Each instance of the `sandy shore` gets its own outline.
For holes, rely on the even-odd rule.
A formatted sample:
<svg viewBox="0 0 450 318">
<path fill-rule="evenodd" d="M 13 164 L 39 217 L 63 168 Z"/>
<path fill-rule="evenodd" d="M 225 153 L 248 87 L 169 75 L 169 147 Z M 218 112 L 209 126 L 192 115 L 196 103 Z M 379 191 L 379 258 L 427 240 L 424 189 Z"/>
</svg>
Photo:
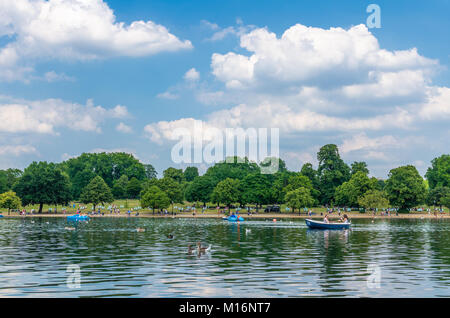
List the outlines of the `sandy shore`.
<svg viewBox="0 0 450 318">
<path fill-rule="evenodd" d="M 350 219 L 374 219 L 372 218 L 381 219 L 418 219 L 422 218 L 427 219 L 433 219 L 440 218 L 450 219 L 450 215 L 448 213 L 444 214 L 438 214 L 436 217 L 432 212 L 431 214 L 425 213 L 412 213 L 386 216 L 382 216 L 379 212 L 375 217 L 370 213 L 346 213 Z M 141 213 L 137 216 L 133 215 L 129 216 L 124 213 L 118 215 L 116 214 L 107 214 L 103 215 L 91 215 L 90 218 L 125 218 L 129 217 L 134 218 L 217 218 L 221 219 L 225 216 L 209 213 L 204 213 L 206 214 L 198 213 L 195 217 L 190 213 L 185 213 L 172 216 L 171 214 L 165 215 L 161 215 L 149 213 Z M 241 214 L 244 219 L 287 219 L 285 218 L 304 219 L 309 218 L 316 219 L 323 218 L 320 213 L 310 217 L 304 214 L 300 215 L 296 214 L 288 214 L 260 213 L 251 215 Z M 7 213 L 3 213 L 3 218 L 23 218 L 56 217 L 66 217 L 73 214 L 36 214 L 23 216 L 16 213 L 11 213 L 9 216 Z M 341 217 L 337 214 L 329 214 L 329 219 L 337 219 Z"/>
</svg>

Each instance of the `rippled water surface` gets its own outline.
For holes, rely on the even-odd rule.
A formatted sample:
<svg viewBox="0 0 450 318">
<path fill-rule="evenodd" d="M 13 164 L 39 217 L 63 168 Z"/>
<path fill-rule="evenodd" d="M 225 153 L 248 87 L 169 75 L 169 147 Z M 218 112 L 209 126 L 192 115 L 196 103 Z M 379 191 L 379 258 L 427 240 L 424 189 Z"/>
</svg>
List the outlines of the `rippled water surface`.
<svg viewBox="0 0 450 318">
<path fill-rule="evenodd" d="M 0 297 L 198 297 L 292 297 L 315 296 L 349 297 L 450 297 L 450 222 L 445 220 L 375 220 L 354 220 L 351 231 L 312 231 L 307 229 L 303 220 L 287 220 L 275 222 L 271 220 L 248 220 L 239 225 L 216 219 L 191 219 L 97 218 L 87 223 L 71 224 L 62 218 L 8 219 L 4 218 L 0 220 Z M 79 265 L 81 272 L 81 284 L 79 289 L 70 289 L 67 284 L 67 265 Z M 186 247 L 199 241 L 212 247 L 210 253 L 189 255 Z M 75 226 L 77 230 L 67 231 L 65 226 Z M 136 232 L 137 227 L 145 228 L 145 232 Z M 174 235 L 173 239 L 166 238 L 170 232 Z"/>
</svg>

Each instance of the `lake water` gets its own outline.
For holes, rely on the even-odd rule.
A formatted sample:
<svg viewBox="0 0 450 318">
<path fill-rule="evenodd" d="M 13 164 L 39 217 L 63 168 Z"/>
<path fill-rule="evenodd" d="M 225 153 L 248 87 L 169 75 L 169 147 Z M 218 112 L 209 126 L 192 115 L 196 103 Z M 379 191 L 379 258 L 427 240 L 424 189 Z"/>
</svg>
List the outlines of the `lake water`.
<svg viewBox="0 0 450 318">
<path fill-rule="evenodd" d="M 343 297 L 450 297 L 450 222 L 445 220 L 372 220 L 354 220 L 350 231 L 312 231 L 307 229 L 303 220 L 286 220 L 275 222 L 271 220 L 249 220 L 239 225 L 216 219 L 96 218 L 87 223 L 77 223 L 75 231 L 64 230 L 66 226 L 73 226 L 62 218 L 9 219 L 4 217 L 0 222 L 0 297 L 248 297 L 301 297 L 320 296 Z M 200 241 L 205 245 L 212 245 L 211 252 L 201 255 L 187 253 L 187 246 Z M 74 272 L 66 272 L 69 265 L 80 266 L 80 288 L 70 288 Z M 136 232 L 137 227 L 145 228 L 146 232 Z M 174 235 L 173 239 L 166 238 L 170 232 Z"/>
</svg>

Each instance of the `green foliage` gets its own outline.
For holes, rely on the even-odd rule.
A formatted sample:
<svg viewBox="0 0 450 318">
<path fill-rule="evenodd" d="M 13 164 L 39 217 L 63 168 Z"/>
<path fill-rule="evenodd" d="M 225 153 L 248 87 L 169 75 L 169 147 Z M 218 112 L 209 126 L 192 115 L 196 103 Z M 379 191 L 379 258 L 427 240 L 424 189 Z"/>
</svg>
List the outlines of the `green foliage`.
<svg viewBox="0 0 450 318">
<path fill-rule="evenodd" d="M 214 189 L 212 195 L 211 200 L 216 203 L 223 203 L 229 207 L 232 203 L 239 202 L 241 198 L 241 194 L 240 181 L 236 179 L 226 178 L 226 179 L 218 183 Z"/>
<path fill-rule="evenodd" d="M 299 174 L 294 175 L 289 177 L 287 186 L 284 189 L 285 192 L 288 192 L 297 189 L 301 187 L 307 188 L 311 190 L 313 188 L 311 180 L 307 177 L 303 175 Z"/>
<path fill-rule="evenodd" d="M 287 171 L 286 163 L 281 159 L 276 157 L 268 157 L 261 161 L 260 163 L 261 171 L 265 174 L 273 174 L 277 172 L 283 172 Z"/>
<path fill-rule="evenodd" d="M 167 208 L 170 204 L 170 200 L 166 193 L 156 186 L 151 186 L 142 193 L 140 202 L 142 207 L 145 208 L 152 208 L 153 210 L 158 209 L 162 209 Z"/>
<path fill-rule="evenodd" d="M 130 154 L 124 153 L 84 153 L 76 158 L 72 158 L 60 164 L 61 166 L 68 174 L 72 183 L 72 194 L 74 199 L 78 199 L 83 189 L 95 176 L 100 176 L 106 183 L 109 187 L 113 187 L 114 181 L 119 179 L 122 175 L 126 175 L 130 179 L 134 177 L 139 180 L 143 180 L 147 178 L 146 167 Z"/>
<path fill-rule="evenodd" d="M 438 205 L 441 206 L 446 204 L 442 203 L 443 198 L 444 198 L 450 195 L 450 188 L 448 187 L 438 186 L 428 192 L 426 199 L 426 203 L 431 206 L 436 206 Z"/>
<path fill-rule="evenodd" d="M 277 172 L 276 174 L 272 175 L 272 179 L 271 180 L 272 184 L 269 191 L 270 191 L 271 202 L 269 203 L 280 203 L 284 202 L 284 198 L 286 193 L 285 190 L 286 187 L 289 183 L 289 178 L 297 175 L 297 173 L 289 171 L 284 171 L 286 172 Z"/>
<path fill-rule="evenodd" d="M 428 181 L 430 189 L 433 189 L 437 187 L 450 187 L 450 155 L 445 154 L 441 156 L 432 160 L 432 165 L 427 171 L 425 175 Z"/>
<path fill-rule="evenodd" d="M 169 167 L 169 168 L 163 171 L 163 174 L 164 178 L 170 178 L 174 180 L 179 183 L 181 183 L 184 179 L 184 174 L 182 170 L 183 169 L 176 169 L 172 167 Z"/>
<path fill-rule="evenodd" d="M 196 167 L 187 167 L 184 172 L 184 179 L 189 182 L 191 182 L 196 178 L 199 176 L 198 168 Z"/>
<path fill-rule="evenodd" d="M 16 194 L 16 193 L 12 191 L 10 191 L 0 194 L 0 208 L 4 208 L 9 210 L 12 209 L 16 209 L 20 208 L 21 204 L 21 200 L 20 199 Z"/>
<path fill-rule="evenodd" d="M 145 175 L 147 179 L 153 179 L 157 178 L 157 173 L 154 167 L 150 164 L 144 164 L 145 174 Z"/>
<path fill-rule="evenodd" d="M 241 182 L 241 187 L 243 191 L 240 202 L 244 203 L 253 203 L 258 205 L 267 204 L 271 202 L 271 194 L 269 190 L 271 186 L 271 181 L 270 175 L 263 174 L 259 173 L 253 173 L 247 175 Z"/>
<path fill-rule="evenodd" d="M 362 172 L 367 175 L 369 174 L 369 171 L 367 167 L 367 163 L 365 162 L 356 162 L 356 161 L 351 164 L 351 175 L 353 175 L 357 173 L 358 172 Z"/>
<path fill-rule="evenodd" d="M 385 190 L 391 205 L 398 207 L 402 210 L 413 207 L 423 202 L 425 198 L 426 189 L 422 178 L 415 167 L 411 165 L 407 165 L 390 170 L 389 177 L 385 185 Z"/>
<path fill-rule="evenodd" d="M 22 171 L 18 169 L 10 169 L 12 168 L 5 170 L 0 170 L 0 193 L 2 193 L 12 189 L 14 185 L 20 178 L 22 174 Z"/>
<path fill-rule="evenodd" d="M 86 204 L 91 203 L 93 204 L 94 208 L 100 203 L 104 204 L 113 202 L 114 200 L 113 196 L 110 189 L 104 180 L 99 176 L 95 176 L 90 182 L 83 190 L 80 197 L 80 201 Z"/>
<path fill-rule="evenodd" d="M 66 204 L 71 200 L 69 176 L 65 173 L 54 163 L 40 162 L 33 162 L 30 166 L 26 168 L 21 178 L 14 184 L 14 190 L 21 199 L 23 204 L 23 205 L 36 204 L 40 204 L 39 211 L 41 213 L 43 204 Z"/>
<path fill-rule="evenodd" d="M 293 212 L 295 212 L 295 209 L 299 209 L 305 207 L 311 207 L 314 203 L 314 199 L 311 195 L 310 189 L 305 187 L 299 187 L 286 193 L 285 200 L 286 204 L 293 209 Z"/>
<path fill-rule="evenodd" d="M 378 182 L 376 178 L 369 178 L 365 172 L 361 171 L 357 171 L 351 178 L 350 180 L 337 187 L 334 197 L 335 203 L 340 206 L 358 207 L 358 200 L 368 191 L 377 189 L 378 185 Z"/>
<path fill-rule="evenodd" d="M 318 170 L 320 193 L 321 191 L 321 203 L 325 205 L 331 204 L 337 187 L 350 179 L 350 169 L 339 156 L 338 147 L 333 144 L 328 144 L 319 149 L 317 156 L 319 164 Z"/>
<path fill-rule="evenodd" d="M 128 198 L 134 199 L 138 197 L 142 189 L 141 182 L 136 178 L 134 177 L 127 183 L 126 188 L 126 192 L 128 196 Z"/>
<path fill-rule="evenodd" d="M 114 184 L 112 190 L 113 195 L 115 199 L 123 199 L 127 198 L 127 192 L 128 178 L 126 175 L 122 175 L 119 179 L 114 181 Z"/>
<path fill-rule="evenodd" d="M 330 144 L 322 147 L 317 154 L 319 164 L 316 172 L 311 163 L 303 164 L 300 173 L 288 170 L 284 161 L 279 158 L 268 158 L 259 164 L 252 162 L 247 158 L 231 157 L 209 168 L 203 176 L 199 176 L 197 167 L 188 167 L 184 170 L 171 167 L 165 170 L 163 179 L 157 179 L 156 171 L 152 165 L 141 163 L 130 154 L 122 153 L 85 153 L 78 157 L 70 159 L 60 164 L 34 163 L 23 172 L 17 169 L 0 170 L 0 193 L 13 189 L 22 200 L 24 205 L 39 204 L 42 211 L 42 204 L 64 204 L 73 199 L 79 199 L 83 191 L 97 176 L 101 177 L 116 199 L 135 198 L 146 193 L 148 189 L 156 186 L 165 193 L 171 203 L 181 203 L 185 200 L 193 202 L 218 202 L 229 205 L 232 203 L 264 205 L 285 202 L 286 194 L 301 188 L 308 189 L 316 204 L 330 205 L 334 203 L 343 206 L 359 206 L 360 199 L 371 190 L 385 191 L 392 205 L 405 209 L 423 202 L 426 196 L 426 203 L 443 205 L 450 185 L 450 155 L 443 155 L 434 159 L 426 174 L 427 180 L 423 180 L 413 166 L 392 169 L 387 182 L 368 177 L 369 171 L 365 162 L 353 162 L 351 168 L 341 159 L 336 145 Z M 275 159 L 278 163 L 278 171 L 273 174 L 262 173 L 262 168 L 267 167 Z M 84 193 L 84 200 L 88 194 Z"/>
<path fill-rule="evenodd" d="M 182 185 L 179 183 L 174 179 L 170 177 L 165 177 L 159 180 L 158 180 L 157 184 L 160 189 L 165 192 L 169 199 L 172 204 L 175 203 L 182 203 L 184 198 Z"/>
<path fill-rule="evenodd" d="M 205 175 L 214 178 L 216 184 L 228 178 L 241 180 L 247 175 L 251 173 L 255 173 L 260 172 L 260 167 L 255 163 L 249 161 L 248 158 L 241 158 L 234 156 L 236 157 L 229 157 L 224 161 L 216 164 L 208 169 Z"/>
<path fill-rule="evenodd" d="M 211 196 L 216 184 L 214 178 L 207 176 L 200 176 L 196 178 L 187 186 L 185 194 L 186 200 L 192 202 L 196 202 L 198 201 L 203 202 L 204 205 L 211 200 Z"/>
<path fill-rule="evenodd" d="M 377 189 L 381 191 L 382 190 L 384 189 L 385 185 L 385 181 L 381 179 L 377 179 Z"/>
<path fill-rule="evenodd" d="M 314 189 L 318 190 L 319 186 L 319 182 L 318 173 L 313 167 L 311 163 L 304 163 L 302 167 L 300 173 L 305 176 L 309 178 L 311 181 Z"/>
<path fill-rule="evenodd" d="M 441 205 L 442 205 L 446 207 L 450 210 L 450 193 L 447 193 L 446 195 L 442 197 L 440 201 Z"/>
<path fill-rule="evenodd" d="M 385 208 L 389 207 L 389 201 L 386 196 L 386 195 L 383 191 L 375 190 L 368 190 L 363 196 L 358 199 L 358 204 L 362 207 L 366 208 L 367 209 Z"/>
<path fill-rule="evenodd" d="M 151 179 L 148 179 L 143 181 L 141 185 L 142 186 L 141 197 L 143 193 L 144 192 L 149 188 L 152 186 L 158 186 L 158 184 L 159 180 L 155 178 Z"/>
<path fill-rule="evenodd" d="M 8 191 L 8 184 L 6 175 L 3 170 L 0 170 L 0 193 L 4 193 L 4 192 Z"/>
</svg>

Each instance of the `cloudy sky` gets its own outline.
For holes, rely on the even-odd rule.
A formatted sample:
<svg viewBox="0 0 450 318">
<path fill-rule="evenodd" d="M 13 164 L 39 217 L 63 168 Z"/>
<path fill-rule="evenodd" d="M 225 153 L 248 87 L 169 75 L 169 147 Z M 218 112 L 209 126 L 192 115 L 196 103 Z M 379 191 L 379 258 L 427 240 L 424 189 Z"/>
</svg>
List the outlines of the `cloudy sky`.
<svg viewBox="0 0 450 318">
<path fill-rule="evenodd" d="M 450 19 L 450 1 L 282 1 L 250 0 L 242 1 L 48 0 L 0 0 L 0 168 L 23 168 L 35 160 L 60 162 L 83 152 L 122 151 L 133 153 L 143 162 L 153 164 L 159 172 L 173 164 L 170 151 L 176 142 L 170 134 L 177 128 L 189 128 L 200 123 L 205 127 L 225 128 L 272 127 L 280 129 L 280 154 L 290 169 L 297 170 L 306 162 L 316 163 L 316 152 L 323 144 L 332 143 L 339 145 L 341 155 L 346 162 L 367 161 L 372 175 L 384 178 L 390 169 L 405 164 L 414 164 L 423 175 L 433 158 L 449 151 L 450 127 Z M 375 2 L 381 9 L 381 28 L 368 28 L 366 7 Z"/>
</svg>

